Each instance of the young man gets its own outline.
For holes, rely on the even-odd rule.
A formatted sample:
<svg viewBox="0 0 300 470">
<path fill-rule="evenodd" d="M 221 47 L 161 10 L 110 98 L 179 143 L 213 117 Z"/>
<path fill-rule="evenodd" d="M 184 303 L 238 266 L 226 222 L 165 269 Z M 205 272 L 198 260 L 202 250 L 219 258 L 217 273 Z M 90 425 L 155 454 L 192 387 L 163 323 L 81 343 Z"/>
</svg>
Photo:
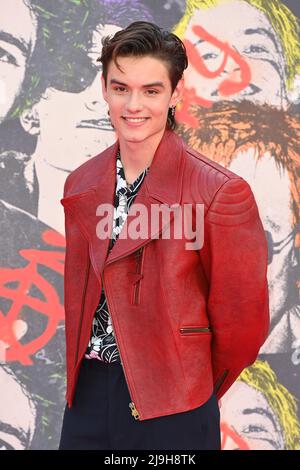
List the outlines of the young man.
<svg viewBox="0 0 300 470">
<path fill-rule="evenodd" d="M 241 178 L 185 146 L 181 138 L 174 133 L 174 109 L 180 99 L 187 59 L 184 46 L 176 36 L 148 22 L 136 22 L 104 40 L 101 58 L 103 69 L 102 85 L 103 92 L 118 139 L 114 145 L 78 168 L 67 179 L 62 203 L 65 209 L 66 233 L 65 295 L 67 358 L 67 406 L 65 411 L 60 449 L 195 449 L 220 449 L 220 417 L 218 401 L 247 365 L 253 363 L 267 335 L 269 323 L 267 279 L 267 244 L 255 201 L 249 185 Z M 187 205 L 192 209 L 192 226 L 197 228 L 195 237 L 190 235 L 188 226 L 174 234 L 178 218 Z M 155 220 L 155 211 L 170 208 L 167 218 Z M 184 212 L 182 220 L 189 219 Z"/>
</svg>

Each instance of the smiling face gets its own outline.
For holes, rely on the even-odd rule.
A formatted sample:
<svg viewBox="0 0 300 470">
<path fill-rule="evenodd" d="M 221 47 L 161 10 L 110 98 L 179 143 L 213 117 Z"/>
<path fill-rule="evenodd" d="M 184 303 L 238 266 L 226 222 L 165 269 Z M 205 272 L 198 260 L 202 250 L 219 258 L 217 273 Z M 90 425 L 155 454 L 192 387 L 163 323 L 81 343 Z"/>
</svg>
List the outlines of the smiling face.
<svg viewBox="0 0 300 470">
<path fill-rule="evenodd" d="M 92 64 L 97 65 L 98 70 L 91 71 L 94 76 L 89 86 L 78 92 L 63 91 L 52 88 L 48 88 L 38 103 L 34 105 L 32 109 L 36 115 L 38 125 L 29 129 L 25 127 L 28 132 L 39 134 L 38 138 L 37 151 L 49 165 L 67 172 L 71 172 L 86 160 L 99 153 L 112 144 L 115 139 L 115 134 L 109 119 L 107 106 L 101 94 L 101 79 L 97 59 L 101 50 L 101 41 L 103 36 L 114 34 L 121 28 L 114 25 L 106 25 L 103 27 L 99 27 L 93 34 L 92 48 L 87 52 Z M 77 82 L 84 82 L 84 78 L 75 77 Z"/>
<path fill-rule="evenodd" d="M 107 87 L 102 79 L 103 95 L 109 106 L 111 120 L 121 141 L 125 142 L 138 144 L 144 142 L 158 142 L 165 131 L 169 107 L 176 105 L 180 96 L 181 80 L 178 84 L 173 93 L 167 66 L 165 62 L 150 56 L 138 57 L 131 56 L 129 57 L 118 57 L 117 61 L 121 69 L 121 71 L 112 60 L 109 64 L 107 78 Z"/>
<path fill-rule="evenodd" d="M 242 1 L 235 0 L 221 4 L 215 7 L 196 10 L 185 32 L 184 39 L 190 41 L 196 53 L 191 61 L 186 74 L 186 89 L 195 88 L 196 94 L 206 100 L 214 102 L 224 99 L 229 100 L 236 100 L 247 99 L 260 104 L 266 103 L 279 107 L 286 107 L 286 98 L 284 60 L 279 41 L 266 16 L 256 8 Z M 241 83 L 240 91 L 224 96 L 222 90 L 225 80 L 231 79 L 232 83 L 241 82 L 243 62 L 250 71 L 249 77 L 246 72 L 244 78 L 248 77 L 246 83 Z M 201 37 L 197 33 L 197 28 L 200 24 L 207 34 Z M 205 74 L 198 71 L 200 61 Z M 230 46 L 231 53 L 227 54 L 226 44 Z M 241 57 L 242 62 L 237 61 L 236 52 Z"/>
<path fill-rule="evenodd" d="M 26 65 L 34 47 L 36 39 L 36 21 L 28 7 L 23 0 L 11 0 L 5 3 L 5 8 L 2 4 L 0 19 L 0 123 L 4 120 L 18 95 L 21 89 L 25 74 Z"/>
</svg>

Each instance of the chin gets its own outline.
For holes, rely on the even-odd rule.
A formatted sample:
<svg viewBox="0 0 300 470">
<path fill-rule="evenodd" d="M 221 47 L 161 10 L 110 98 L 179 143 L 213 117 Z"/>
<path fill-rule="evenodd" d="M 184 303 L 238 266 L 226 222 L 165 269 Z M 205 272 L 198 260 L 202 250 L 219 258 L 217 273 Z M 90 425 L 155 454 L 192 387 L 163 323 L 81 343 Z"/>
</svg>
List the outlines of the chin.
<svg viewBox="0 0 300 470">
<path fill-rule="evenodd" d="M 125 136 L 125 139 L 130 142 L 139 142 L 145 139 L 145 138 L 140 137 L 140 138 L 136 136 L 133 136 L 131 137 L 126 138 Z"/>
<path fill-rule="evenodd" d="M 124 134 L 123 137 L 125 141 L 134 143 L 135 142 L 140 142 L 146 139 L 147 137 L 148 136 L 140 135 L 128 135 Z"/>
</svg>

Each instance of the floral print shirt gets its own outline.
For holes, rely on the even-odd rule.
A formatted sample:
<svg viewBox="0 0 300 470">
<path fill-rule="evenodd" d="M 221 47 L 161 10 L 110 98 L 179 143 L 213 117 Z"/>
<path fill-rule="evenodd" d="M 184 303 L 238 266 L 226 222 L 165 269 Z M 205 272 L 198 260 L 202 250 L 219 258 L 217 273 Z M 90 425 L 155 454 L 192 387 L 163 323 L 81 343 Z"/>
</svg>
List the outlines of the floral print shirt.
<svg viewBox="0 0 300 470">
<path fill-rule="evenodd" d="M 103 286 L 100 299 L 93 321 L 91 334 L 87 349 L 85 354 L 85 358 L 90 359 L 97 359 L 104 362 L 121 362 L 121 361 L 115 338 L 113 328 Z M 116 161 L 116 185 L 112 236 L 110 240 L 110 244 L 109 251 L 113 248 L 114 244 L 117 239 L 126 220 L 129 209 L 134 200 L 141 185 L 149 169 L 149 167 L 144 170 L 131 185 L 127 185 L 124 169 L 121 160 L 119 151 L 118 150 Z"/>
</svg>

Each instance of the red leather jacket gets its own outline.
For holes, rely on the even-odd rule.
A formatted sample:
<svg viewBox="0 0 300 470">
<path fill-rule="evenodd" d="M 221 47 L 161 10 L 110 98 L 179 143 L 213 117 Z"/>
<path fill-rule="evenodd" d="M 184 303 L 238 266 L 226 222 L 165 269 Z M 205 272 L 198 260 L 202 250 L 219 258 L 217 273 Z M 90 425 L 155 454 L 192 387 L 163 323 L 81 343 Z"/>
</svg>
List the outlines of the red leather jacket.
<svg viewBox="0 0 300 470">
<path fill-rule="evenodd" d="M 115 160 L 118 142 L 79 167 L 67 178 L 62 203 L 65 210 L 66 244 L 65 281 L 66 343 L 67 351 L 67 401 L 71 408 L 80 365 L 90 337 L 92 321 L 98 303 L 103 282 L 116 339 L 131 399 L 129 406 L 135 419 L 143 420 L 190 410 L 206 402 L 214 390 L 219 400 L 245 367 L 253 363 L 268 333 L 269 321 L 267 277 L 267 243 L 255 200 L 248 183 L 230 171 L 185 146 L 183 140 L 172 131 L 166 130 L 154 156 L 150 169 L 130 210 L 123 229 L 136 217 L 132 213 L 135 204 L 144 204 L 150 213 L 151 204 L 205 204 L 204 245 L 200 250 L 184 250 L 185 240 L 162 238 L 163 223 L 159 226 L 160 236 L 144 238 L 119 238 L 107 257 L 109 238 L 99 239 L 95 228 L 105 215 L 97 216 L 97 206 L 102 203 L 113 204 L 116 178 Z"/>
</svg>

